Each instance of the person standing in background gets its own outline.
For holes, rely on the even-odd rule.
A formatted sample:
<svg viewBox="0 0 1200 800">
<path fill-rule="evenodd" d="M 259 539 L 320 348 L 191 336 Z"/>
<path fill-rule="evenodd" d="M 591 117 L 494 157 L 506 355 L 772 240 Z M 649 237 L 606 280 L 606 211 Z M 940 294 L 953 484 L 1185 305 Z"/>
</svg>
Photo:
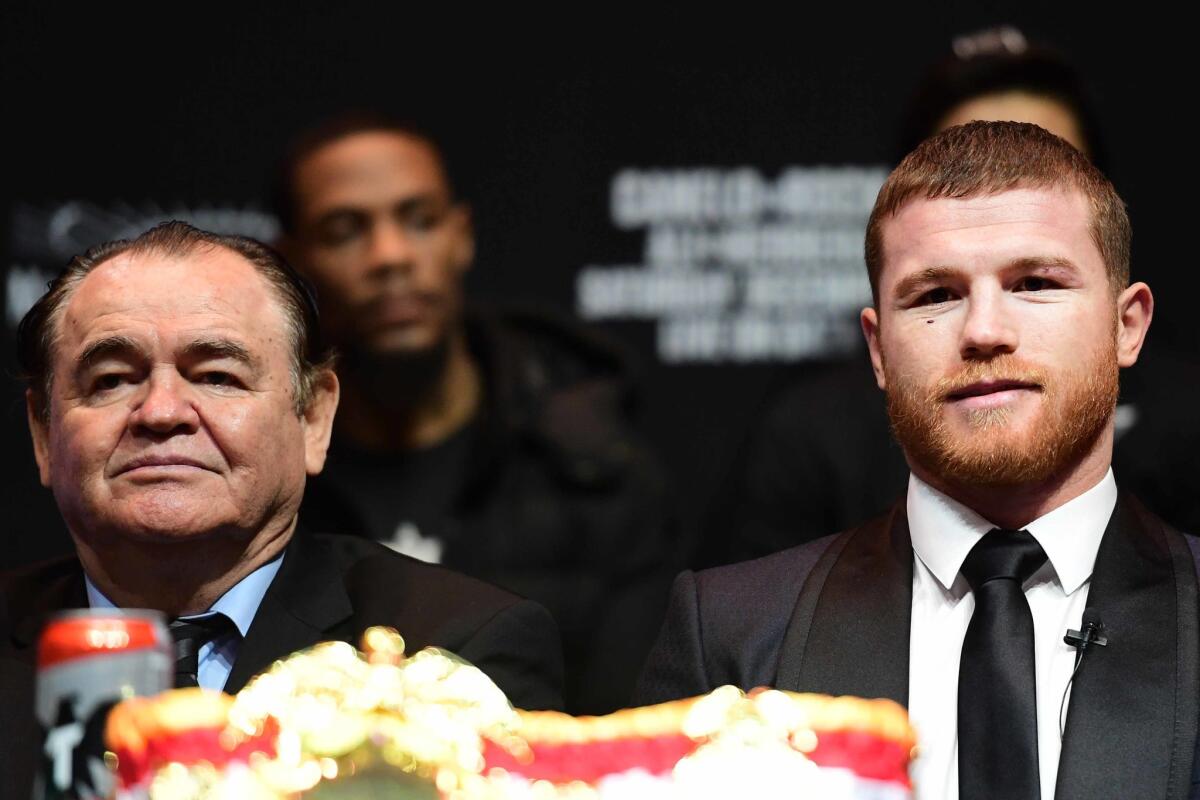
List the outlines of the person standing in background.
<svg viewBox="0 0 1200 800">
<path fill-rule="evenodd" d="M 578 714 L 611 711 L 625 702 L 652 637 L 677 558 L 665 508 L 664 482 L 658 463 L 631 428 L 629 374 L 617 349 L 568 321 L 539 313 L 507 313 L 466 304 L 462 280 L 476 260 L 470 208 L 456 194 L 441 148 L 426 132 L 382 116 L 358 113 L 334 119 L 298 138 L 280 165 L 274 194 L 284 233 L 280 246 L 317 288 L 325 331 L 342 356 L 337 369 L 344 391 L 326 469 L 305 495 L 304 516 L 429 561 L 440 562 L 539 601 L 550 609 L 562 630 L 567 670 L 566 708 Z"/>
</svg>

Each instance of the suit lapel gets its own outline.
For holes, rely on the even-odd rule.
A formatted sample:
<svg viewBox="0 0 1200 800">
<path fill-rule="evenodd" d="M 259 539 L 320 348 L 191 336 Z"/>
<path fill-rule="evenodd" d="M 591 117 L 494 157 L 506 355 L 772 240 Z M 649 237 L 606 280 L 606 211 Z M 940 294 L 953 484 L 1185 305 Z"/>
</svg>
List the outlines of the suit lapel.
<svg viewBox="0 0 1200 800">
<path fill-rule="evenodd" d="M 32 663 L 37 641 L 42 629 L 51 616 L 63 610 L 89 607 L 82 568 L 77 559 L 72 557 L 55 563 L 44 572 L 30 574 L 12 593 L 9 599 L 12 622 L 11 636 L 15 652 Z"/>
<path fill-rule="evenodd" d="M 1089 590 L 1088 606 L 1098 611 L 1109 638 L 1108 646 L 1089 649 L 1073 684 L 1057 782 L 1056 798 L 1147 797 L 1184 798 L 1188 796 L 1197 726 L 1197 593 L 1194 563 L 1183 537 L 1148 515 L 1130 498 L 1122 495 L 1100 545 Z"/>
<path fill-rule="evenodd" d="M 231 695 L 243 688 L 250 678 L 265 669 L 276 660 L 329 638 L 328 633 L 334 626 L 351 616 L 353 609 L 340 572 L 336 564 L 333 549 L 328 542 L 298 531 L 289 545 L 278 573 L 268 589 L 240 648 L 224 690 Z"/>
<path fill-rule="evenodd" d="M 298 531 L 289 545 L 279 571 L 260 604 L 225 685 L 225 692 L 236 693 L 252 677 L 277 659 L 331 637 L 329 633 L 336 625 L 351 616 L 353 609 L 338 567 L 334 548 L 326 541 Z M 64 609 L 88 607 L 82 569 L 73 557 L 69 563 L 56 564 L 46 572 L 33 575 L 8 595 L 8 613 L 12 621 L 11 635 L 14 658 L 32 665 L 35 658 L 37 639 L 46 620 L 55 613 Z"/>
<path fill-rule="evenodd" d="M 906 705 L 908 696 L 908 657 L 913 571 L 913 554 L 902 502 L 888 515 L 838 537 L 820 559 L 803 586 L 783 642 L 776 684 L 779 689 L 873 698 L 886 697 Z"/>
</svg>

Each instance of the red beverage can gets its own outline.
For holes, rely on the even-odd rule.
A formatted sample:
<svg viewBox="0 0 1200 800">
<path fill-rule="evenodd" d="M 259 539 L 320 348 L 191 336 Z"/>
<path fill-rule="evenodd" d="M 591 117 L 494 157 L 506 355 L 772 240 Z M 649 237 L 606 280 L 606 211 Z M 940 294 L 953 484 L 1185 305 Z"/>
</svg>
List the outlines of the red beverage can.
<svg viewBox="0 0 1200 800">
<path fill-rule="evenodd" d="M 38 646 L 35 714 L 45 734 L 34 796 L 35 800 L 97 800 L 110 796 L 115 782 L 106 761 L 103 735 L 108 712 L 117 702 L 132 696 L 151 696 L 172 688 L 174 669 L 173 644 L 161 612 L 137 609 L 78 609 L 55 614 L 43 629 Z"/>
</svg>

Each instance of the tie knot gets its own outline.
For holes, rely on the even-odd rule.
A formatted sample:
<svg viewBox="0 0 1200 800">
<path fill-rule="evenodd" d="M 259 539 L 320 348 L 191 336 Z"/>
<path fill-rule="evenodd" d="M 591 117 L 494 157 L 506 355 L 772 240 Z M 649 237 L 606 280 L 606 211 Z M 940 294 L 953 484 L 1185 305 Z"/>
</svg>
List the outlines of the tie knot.
<svg viewBox="0 0 1200 800">
<path fill-rule="evenodd" d="M 168 629 L 176 646 L 177 654 L 197 652 L 204 644 L 236 631 L 236 628 L 231 619 L 222 613 L 216 613 L 205 617 L 170 620 Z"/>
<path fill-rule="evenodd" d="M 1047 556 L 1035 538 L 1025 530 L 1016 531 L 993 529 L 983 536 L 972 549 L 963 563 L 961 571 L 974 592 L 988 581 L 999 579 L 1014 580 L 1019 586 L 1046 562 Z"/>
<path fill-rule="evenodd" d="M 175 688 L 194 687 L 198 685 L 199 660 L 199 651 L 205 644 L 230 634 L 236 633 L 237 629 L 231 619 L 222 613 L 216 613 L 203 617 L 171 620 L 167 626 L 175 645 Z"/>
</svg>

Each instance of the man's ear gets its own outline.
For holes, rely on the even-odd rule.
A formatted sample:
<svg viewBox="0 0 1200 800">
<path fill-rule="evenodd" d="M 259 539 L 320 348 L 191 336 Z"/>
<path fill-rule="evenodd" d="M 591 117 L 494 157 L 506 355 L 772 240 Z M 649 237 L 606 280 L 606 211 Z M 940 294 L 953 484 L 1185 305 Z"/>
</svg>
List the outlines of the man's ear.
<svg viewBox="0 0 1200 800">
<path fill-rule="evenodd" d="M 879 323 L 877 310 L 873 307 L 865 307 L 860 313 L 860 324 L 869 350 L 870 358 L 878 387 L 882 390 L 886 390 L 886 382 L 879 339 Z"/>
<path fill-rule="evenodd" d="M 1133 283 L 1119 295 L 1117 302 L 1117 359 L 1120 367 L 1128 367 L 1135 364 L 1148 332 L 1153 315 L 1154 301 L 1152 293 L 1148 285 L 1142 282 Z"/>
<path fill-rule="evenodd" d="M 454 248 L 452 261 L 460 275 L 469 270 L 475 259 L 475 236 L 472 211 L 469 205 L 462 203 L 456 203 L 451 209 L 451 223 L 454 227 Z"/>
<path fill-rule="evenodd" d="M 332 427 L 340 395 L 340 384 L 333 369 L 325 369 L 315 378 L 309 403 L 302 415 L 305 441 L 305 466 L 308 475 L 315 476 L 322 471 L 331 439 Z"/>
<path fill-rule="evenodd" d="M 50 488 L 52 474 L 49 441 L 49 433 L 47 424 L 41 410 L 45 405 L 32 389 L 27 389 L 25 395 L 26 400 L 27 418 L 32 440 L 35 459 L 38 467 L 40 481 L 43 486 Z"/>
</svg>

